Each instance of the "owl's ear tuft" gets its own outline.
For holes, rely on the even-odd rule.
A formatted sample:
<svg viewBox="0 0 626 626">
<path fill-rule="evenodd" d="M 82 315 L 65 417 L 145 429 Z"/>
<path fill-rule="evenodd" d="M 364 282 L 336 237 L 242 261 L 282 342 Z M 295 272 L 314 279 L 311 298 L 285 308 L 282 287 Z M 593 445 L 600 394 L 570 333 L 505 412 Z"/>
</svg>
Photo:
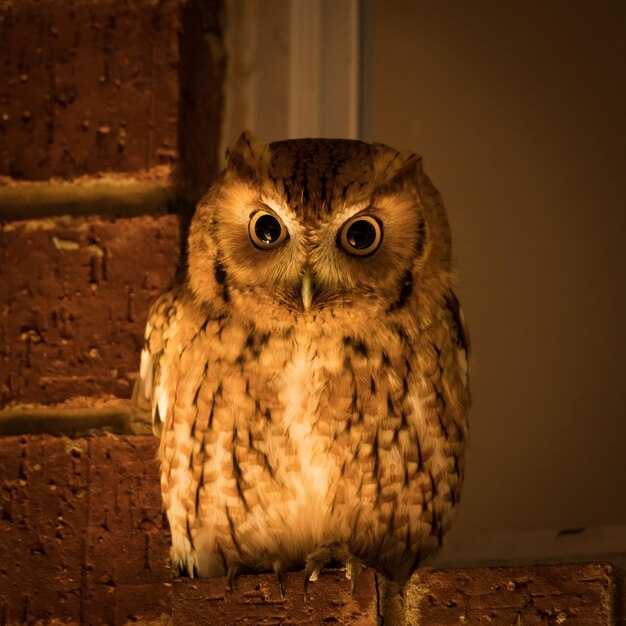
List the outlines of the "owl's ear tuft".
<svg viewBox="0 0 626 626">
<path fill-rule="evenodd" d="M 374 171 L 377 179 L 381 185 L 395 185 L 408 178 L 416 176 L 422 167 L 422 160 L 420 156 L 410 150 L 398 151 L 391 148 L 383 144 L 373 144 L 377 148 L 377 152 L 374 158 Z"/>
<path fill-rule="evenodd" d="M 268 147 L 264 144 L 258 141 L 250 131 L 243 131 L 234 146 L 226 151 L 227 169 L 235 173 L 244 178 L 254 179 L 263 173 L 263 165 L 266 161 L 266 157 L 269 153 Z"/>
<path fill-rule="evenodd" d="M 378 187 L 379 192 L 392 192 L 400 188 L 408 182 L 416 181 L 422 171 L 422 157 L 410 150 L 400 151 L 393 150 L 383 145 L 381 150 L 375 158 L 374 166 L 377 180 L 379 184 Z"/>
<path fill-rule="evenodd" d="M 392 181 L 398 183 L 407 179 L 415 178 L 422 170 L 422 157 L 414 152 L 408 151 L 400 152 L 400 160 L 401 164 L 393 176 Z"/>
</svg>

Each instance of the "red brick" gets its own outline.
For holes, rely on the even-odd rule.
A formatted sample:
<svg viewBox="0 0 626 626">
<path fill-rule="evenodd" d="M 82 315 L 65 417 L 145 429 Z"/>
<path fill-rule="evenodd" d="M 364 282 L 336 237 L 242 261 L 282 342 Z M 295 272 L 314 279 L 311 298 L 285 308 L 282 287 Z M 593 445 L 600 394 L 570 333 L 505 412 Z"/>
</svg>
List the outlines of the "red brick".
<svg viewBox="0 0 626 626">
<path fill-rule="evenodd" d="M 156 618 L 170 612 L 171 573 L 168 566 L 169 536 L 163 524 L 157 465 L 155 459 L 157 440 L 153 437 L 115 437 L 110 435 L 88 439 L 74 439 L 39 436 L 0 438 L 0 618 L 6 623 L 58 620 L 95 624 L 125 624 L 131 620 Z"/>
<path fill-rule="evenodd" d="M 459 570 L 421 570 L 411 581 L 405 594 L 414 595 L 422 626 L 442 626 L 461 623 L 469 625 L 486 623 L 531 625 L 563 623 L 590 626 L 607 626 L 613 623 L 612 593 L 613 573 L 611 565 L 598 563 L 542 565 L 511 568 L 500 567 Z"/>
<path fill-rule="evenodd" d="M 64 620 L 78 620 L 81 610 L 82 559 L 84 547 L 84 531 L 87 521 L 87 489 L 88 479 L 87 444 L 85 440 L 38 437 L 8 437 L 0 440 L 0 599 L 4 623 L 23 622 L 54 617 Z"/>
<path fill-rule="evenodd" d="M 179 221 L 175 216 L 124 218 L 62 218 L 5 223 L 0 226 L 0 302 L 2 306 L 0 321 L 0 406 L 17 403 L 60 403 L 75 396 L 101 396 L 130 397 L 138 366 L 138 359 L 148 310 L 158 293 L 173 280 L 179 257 Z"/>
<path fill-rule="evenodd" d="M 372 570 L 365 570 L 358 579 L 354 599 L 350 594 L 350 583 L 341 571 L 330 571 L 322 573 L 317 581 L 309 584 L 309 592 L 307 602 L 303 598 L 303 572 L 287 573 L 285 577 L 285 598 L 281 599 L 277 582 L 273 574 L 238 577 L 233 591 L 228 591 L 227 580 L 223 578 L 205 579 L 175 579 L 172 596 L 172 617 L 175 626 L 187 626 L 191 624 L 210 624 L 214 626 L 228 626 L 234 624 L 332 624 L 356 626 L 373 626 L 379 623 L 378 619 L 376 578 Z"/>
<path fill-rule="evenodd" d="M 171 579 L 169 560 L 170 537 L 163 519 L 156 453 L 157 439 L 151 436 L 118 438 L 110 435 L 91 439 L 89 450 L 90 471 L 89 514 L 86 557 L 88 566 L 87 583 L 86 613 L 93 620 L 100 614 L 104 622 L 111 605 L 115 607 L 116 615 L 115 623 L 123 623 L 138 615 L 154 617 L 170 612 L 168 590 L 162 586 Z"/>
<path fill-rule="evenodd" d="M 148 170 L 174 169 L 177 182 L 196 188 L 205 187 L 218 170 L 226 58 L 223 41 L 224 0 L 125 0 L 42 2 L 35 0 L 0 3 L 0 139 L 0 176 L 21 180 L 46 180 L 52 177 L 68 179 L 104 172 L 135 173 Z"/>
<path fill-rule="evenodd" d="M 171 624 L 170 618 L 171 612 L 171 589 L 172 583 L 168 581 L 163 583 L 119 585 L 115 590 L 113 624 L 118 625 L 126 625 L 132 622 L 139 621 L 146 626 L 157 626 L 157 624 L 146 622 L 161 619 L 158 624 L 163 625 L 164 623 Z M 96 616 L 91 615 L 91 619 Z"/>
<path fill-rule="evenodd" d="M 0 137 L 0 174 L 20 179 L 39 180 L 55 176 L 68 178 L 104 170 L 133 172 L 176 160 L 179 92 L 179 41 L 182 0 L 133 0 L 41 2 L 34 0 L 3 3 L 0 7 Z"/>
</svg>

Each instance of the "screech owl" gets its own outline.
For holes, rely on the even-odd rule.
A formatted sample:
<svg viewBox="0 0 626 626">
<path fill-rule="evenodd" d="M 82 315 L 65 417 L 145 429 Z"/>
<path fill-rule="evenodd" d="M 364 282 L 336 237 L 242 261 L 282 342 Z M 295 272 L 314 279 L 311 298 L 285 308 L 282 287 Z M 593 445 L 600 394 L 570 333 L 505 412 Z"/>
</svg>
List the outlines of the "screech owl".
<svg viewBox="0 0 626 626">
<path fill-rule="evenodd" d="M 424 557 L 440 546 L 460 496 L 470 400 L 467 373 L 468 338 L 459 305 L 451 287 L 451 239 L 445 209 L 418 156 L 382 145 L 350 140 L 304 139 L 262 144 L 245 132 L 227 156 L 227 167 L 199 203 L 190 228 L 186 274 L 151 308 L 134 398 L 151 404 L 155 430 L 160 436 L 161 490 L 172 534 L 171 562 L 177 571 L 203 577 L 275 570 L 282 588 L 282 572 L 305 567 L 305 581 L 314 580 L 324 566 L 342 565 L 353 582 L 363 566 L 370 566 L 399 583 L 405 582 Z"/>
</svg>

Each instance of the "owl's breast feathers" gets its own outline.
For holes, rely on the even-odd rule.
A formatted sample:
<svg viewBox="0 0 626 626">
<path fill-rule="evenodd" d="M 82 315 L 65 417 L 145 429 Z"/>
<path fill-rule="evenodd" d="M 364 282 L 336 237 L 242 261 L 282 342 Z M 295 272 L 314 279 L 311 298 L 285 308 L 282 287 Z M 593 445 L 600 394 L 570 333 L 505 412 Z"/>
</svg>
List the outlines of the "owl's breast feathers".
<svg viewBox="0 0 626 626">
<path fill-rule="evenodd" d="M 450 290 L 429 315 L 407 322 L 407 310 L 387 319 L 372 320 L 369 334 L 355 336 L 351 330 L 318 320 L 275 333 L 259 331 L 252 325 L 228 316 L 213 316 L 197 304 L 186 286 L 178 286 L 160 296 L 150 314 L 134 397 L 137 403 L 150 403 L 156 432 L 161 434 L 162 492 L 173 536 L 172 560 L 180 569 L 206 576 L 224 575 L 232 564 L 246 571 L 270 570 L 278 558 L 285 568 L 301 567 L 306 553 L 328 538 L 345 542 L 363 561 L 401 582 L 406 579 L 424 556 L 439 547 L 460 496 L 469 403 L 467 376 L 468 336 L 457 299 Z"/>
</svg>

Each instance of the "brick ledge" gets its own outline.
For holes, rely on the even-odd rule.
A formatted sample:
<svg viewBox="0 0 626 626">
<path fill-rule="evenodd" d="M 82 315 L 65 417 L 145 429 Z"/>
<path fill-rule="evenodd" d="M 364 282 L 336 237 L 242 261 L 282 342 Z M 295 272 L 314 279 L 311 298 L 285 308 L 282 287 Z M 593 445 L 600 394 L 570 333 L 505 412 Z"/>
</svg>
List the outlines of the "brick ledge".
<svg viewBox="0 0 626 626">
<path fill-rule="evenodd" d="M 208 623 L 219 626 L 235 623 L 274 624 L 281 625 L 286 623 L 404 626 L 440 626 L 464 624 L 557 624 L 595 626 L 617 624 L 616 605 L 617 578 L 613 566 L 606 563 L 569 564 L 439 570 L 435 569 L 420 569 L 403 590 L 370 570 L 365 570 L 358 580 L 354 597 L 350 597 L 350 585 L 342 571 L 334 570 L 322 574 L 318 581 L 309 585 L 309 599 L 303 602 L 303 572 L 288 573 L 285 577 L 285 599 L 281 598 L 275 577 L 271 574 L 239 577 L 233 591 L 229 591 L 226 579 L 175 579 L 172 588 L 172 625 Z"/>
<path fill-rule="evenodd" d="M 123 215 L 127 217 L 146 214 L 155 215 L 168 212 L 177 200 L 171 177 L 171 168 L 167 166 L 159 166 L 129 175 L 113 173 L 77 178 L 73 180 L 19 181 L 4 177 L 0 178 L 0 220 L 16 220 L 48 217 L 68 214 L 75 215 Z"/>
<path fill-rule="evenodd" d="M 133 435 L 152 435 L 151 417 L 149 413 L 135 409 L 130 402 L 114 398 L 101 400 L 93 398 L 74 398 L 70 401 L 59 405 L 17 404 L 0 410 L 0 436 L 31 435 L 35 434 L 62 435 L 70 437 L 80 437 L 88 435 L 100 435 L 106 433 Z"/>
</svg>

